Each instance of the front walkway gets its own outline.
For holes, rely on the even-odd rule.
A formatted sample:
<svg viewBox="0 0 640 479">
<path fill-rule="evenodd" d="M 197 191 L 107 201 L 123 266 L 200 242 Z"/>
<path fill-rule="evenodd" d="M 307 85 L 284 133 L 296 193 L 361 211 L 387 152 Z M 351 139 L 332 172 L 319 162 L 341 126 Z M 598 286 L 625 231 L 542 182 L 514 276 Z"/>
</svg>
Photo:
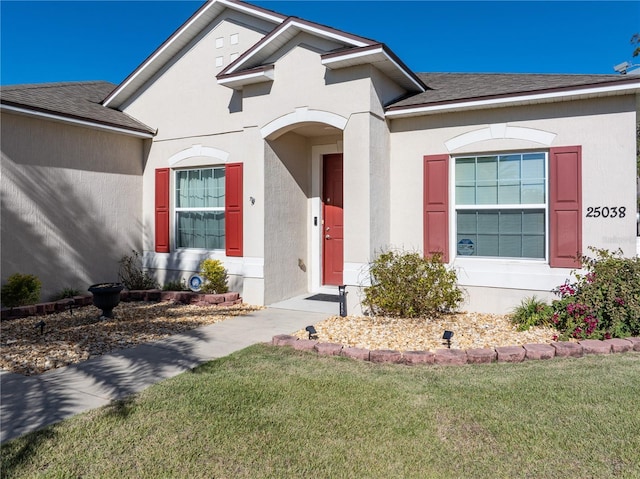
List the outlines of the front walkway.
<svg viewBox="0 0 640 479">
<path fill-rule="evenodd" d="M 100 356 L 79 364 L 57 369 L 35 376 L 26 376 L 5 372 L 0 373 L 1 400 L 0 407 L 0 443 L 4 442 L 85 411 L 107 405 L 114 400 L 121 399 L 140 391 L 155 383 L 189 370 L 207 361 L 227 355 L 256 343 L 270 342 L 274 335 L 292 333 L 337 314 L 337 304 L 333 313 L 327 312 L 299 311 L 272 307 L 179 334 L 163 340 Z"/>
</svg>

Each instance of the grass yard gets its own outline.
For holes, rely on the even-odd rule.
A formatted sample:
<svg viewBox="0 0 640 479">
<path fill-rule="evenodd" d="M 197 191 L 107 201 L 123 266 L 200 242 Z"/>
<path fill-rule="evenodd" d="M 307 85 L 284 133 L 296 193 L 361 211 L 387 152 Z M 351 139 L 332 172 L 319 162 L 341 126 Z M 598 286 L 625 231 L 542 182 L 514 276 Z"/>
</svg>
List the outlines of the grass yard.
<svg viewBox="0 0 640 479">
<path fill-rule="evenodd" d="M 173 478 L 508 478 L 640 478 L 640 353 L 632 353 L 546 361 L 454 367 L 410 367 L 398 365 L 381 365 L 335 357 L 322 357 L 288 348 L 256 345 L 161 383 L 136 396 L 13 441 L 2 447 L 2 477 Z"/>
</svg>

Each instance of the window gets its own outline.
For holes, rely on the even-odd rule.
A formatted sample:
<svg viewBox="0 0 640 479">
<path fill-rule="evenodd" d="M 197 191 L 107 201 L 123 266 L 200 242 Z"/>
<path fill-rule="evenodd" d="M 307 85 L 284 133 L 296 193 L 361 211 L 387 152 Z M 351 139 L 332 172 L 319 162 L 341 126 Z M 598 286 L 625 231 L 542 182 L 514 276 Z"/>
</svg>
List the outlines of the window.
<svg viewBox="0 0 640 479">
<path fill-rule="evenodd" d="M 175 200 L 176 248 L 198 248 L 210 250 L 225 249 L 225 167 L 209 168 L 185 170 L 176 170 L 175 175 Z"/>
<path fill-rule="evenodd" d="M 243 163 L 227 163 L 224 167 L 184 170 L 172 170 L 168 168 L 156 168 L 155 173 L 155 253 L 171 253 L 174 248 L 190 248 L 225 249 L 226 256 L 235 257 L 243 257 Z M 170 213 L 174 209 L 175 246 L 171 244 L 170 231 Z M 173 174 L 175 181 L 172 191 L 170 178 Z"/>
<path fill-rule="evenodd" d="M 471 256 L 546 259 L 547 189 L 547 153 L 534 153 L 526 153 L 457 157 L 455 161 L 456 248 L 458 256 Z"/>
</svg>

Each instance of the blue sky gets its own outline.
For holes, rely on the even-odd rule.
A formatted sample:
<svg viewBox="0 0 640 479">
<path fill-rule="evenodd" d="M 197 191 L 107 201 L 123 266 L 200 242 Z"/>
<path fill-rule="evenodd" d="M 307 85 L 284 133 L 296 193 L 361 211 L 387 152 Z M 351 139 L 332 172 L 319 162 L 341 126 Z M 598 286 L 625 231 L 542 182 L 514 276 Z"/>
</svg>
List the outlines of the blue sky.
<svg viewBox="0 0 640 479">
<path fill-rule="evenodd" d="M 615 73 L 612 66 L 632 59 L 631 35 L 640 31 L 640 1 L 532 1 L 446 1 L 295 1 L 256 1 L 252 3 L 288 15 L 297 16 L 385 43 L 415 72 L 592 73 Z M 0 5 L 1 32 L 0 81 L 3 85 L 63 81 L 105 80 L 119 83 L 202 5 L 202 1 L 36 1 L 1 0 Z"/>
</svg>

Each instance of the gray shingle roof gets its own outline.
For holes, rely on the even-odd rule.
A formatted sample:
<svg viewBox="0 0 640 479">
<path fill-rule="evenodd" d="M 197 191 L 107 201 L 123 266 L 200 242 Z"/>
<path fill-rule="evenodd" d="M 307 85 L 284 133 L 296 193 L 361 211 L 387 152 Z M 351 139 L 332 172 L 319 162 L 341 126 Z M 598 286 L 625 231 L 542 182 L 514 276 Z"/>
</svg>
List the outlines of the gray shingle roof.
<svg viewBox="0 0 640 479">
<path fill-rule="evenodd" d="M 388 106 L 388 110 L 400 109 L 414 106 L 439 104 L 467 100 L 502 97 L 528 93 L 552 91 L 598 85 L 611 84 L 622 81 L 637 80 L 637 78 L 619 75 L 546 74 L 458 73 L 417 73 L 418 78 L 430 88 L 426 91 L 403 99 Z M 155 134 L 155 130 L 124 113 L 101 105 L 102 100 L 113 91 L 116 85 L 109 82 L 96 81 L 92 82 L 71 82 L 5 86 L 0 87 L 0 102 L 5 105 L 18 107 L 38 112 L 49 113 L 73 119 L 83 120 L 143 133 Z"/>
<path fill-rule="evenodd" d="M 101 105 L 102 100 L 117 86 L 113 83 L 102 81 L 95 81 L 91 82 L 74 82 L 52 83 L 5 86 L 0 87 L 0 102 L 4 105 L 18 107 L 36 112 L 52 114 L 72 119 L 88 121 L 104 125 L 145 133 L 155 134 L 155 130 L 124 113 Z"/>
<path fill-rule="evenodd" d="M 573 89 L 583 86 L 591 86 L 630 80 L 630 78 L 620 75 L 558 74 L 513 74 L 491 73 L 418 73 L 417 76 L 430 88 L 426 91 L 409 97 L 396 102 L 389 106 L 392 109 L 422 105 L 507 96 L 526 93 Z"/>
</svg>

